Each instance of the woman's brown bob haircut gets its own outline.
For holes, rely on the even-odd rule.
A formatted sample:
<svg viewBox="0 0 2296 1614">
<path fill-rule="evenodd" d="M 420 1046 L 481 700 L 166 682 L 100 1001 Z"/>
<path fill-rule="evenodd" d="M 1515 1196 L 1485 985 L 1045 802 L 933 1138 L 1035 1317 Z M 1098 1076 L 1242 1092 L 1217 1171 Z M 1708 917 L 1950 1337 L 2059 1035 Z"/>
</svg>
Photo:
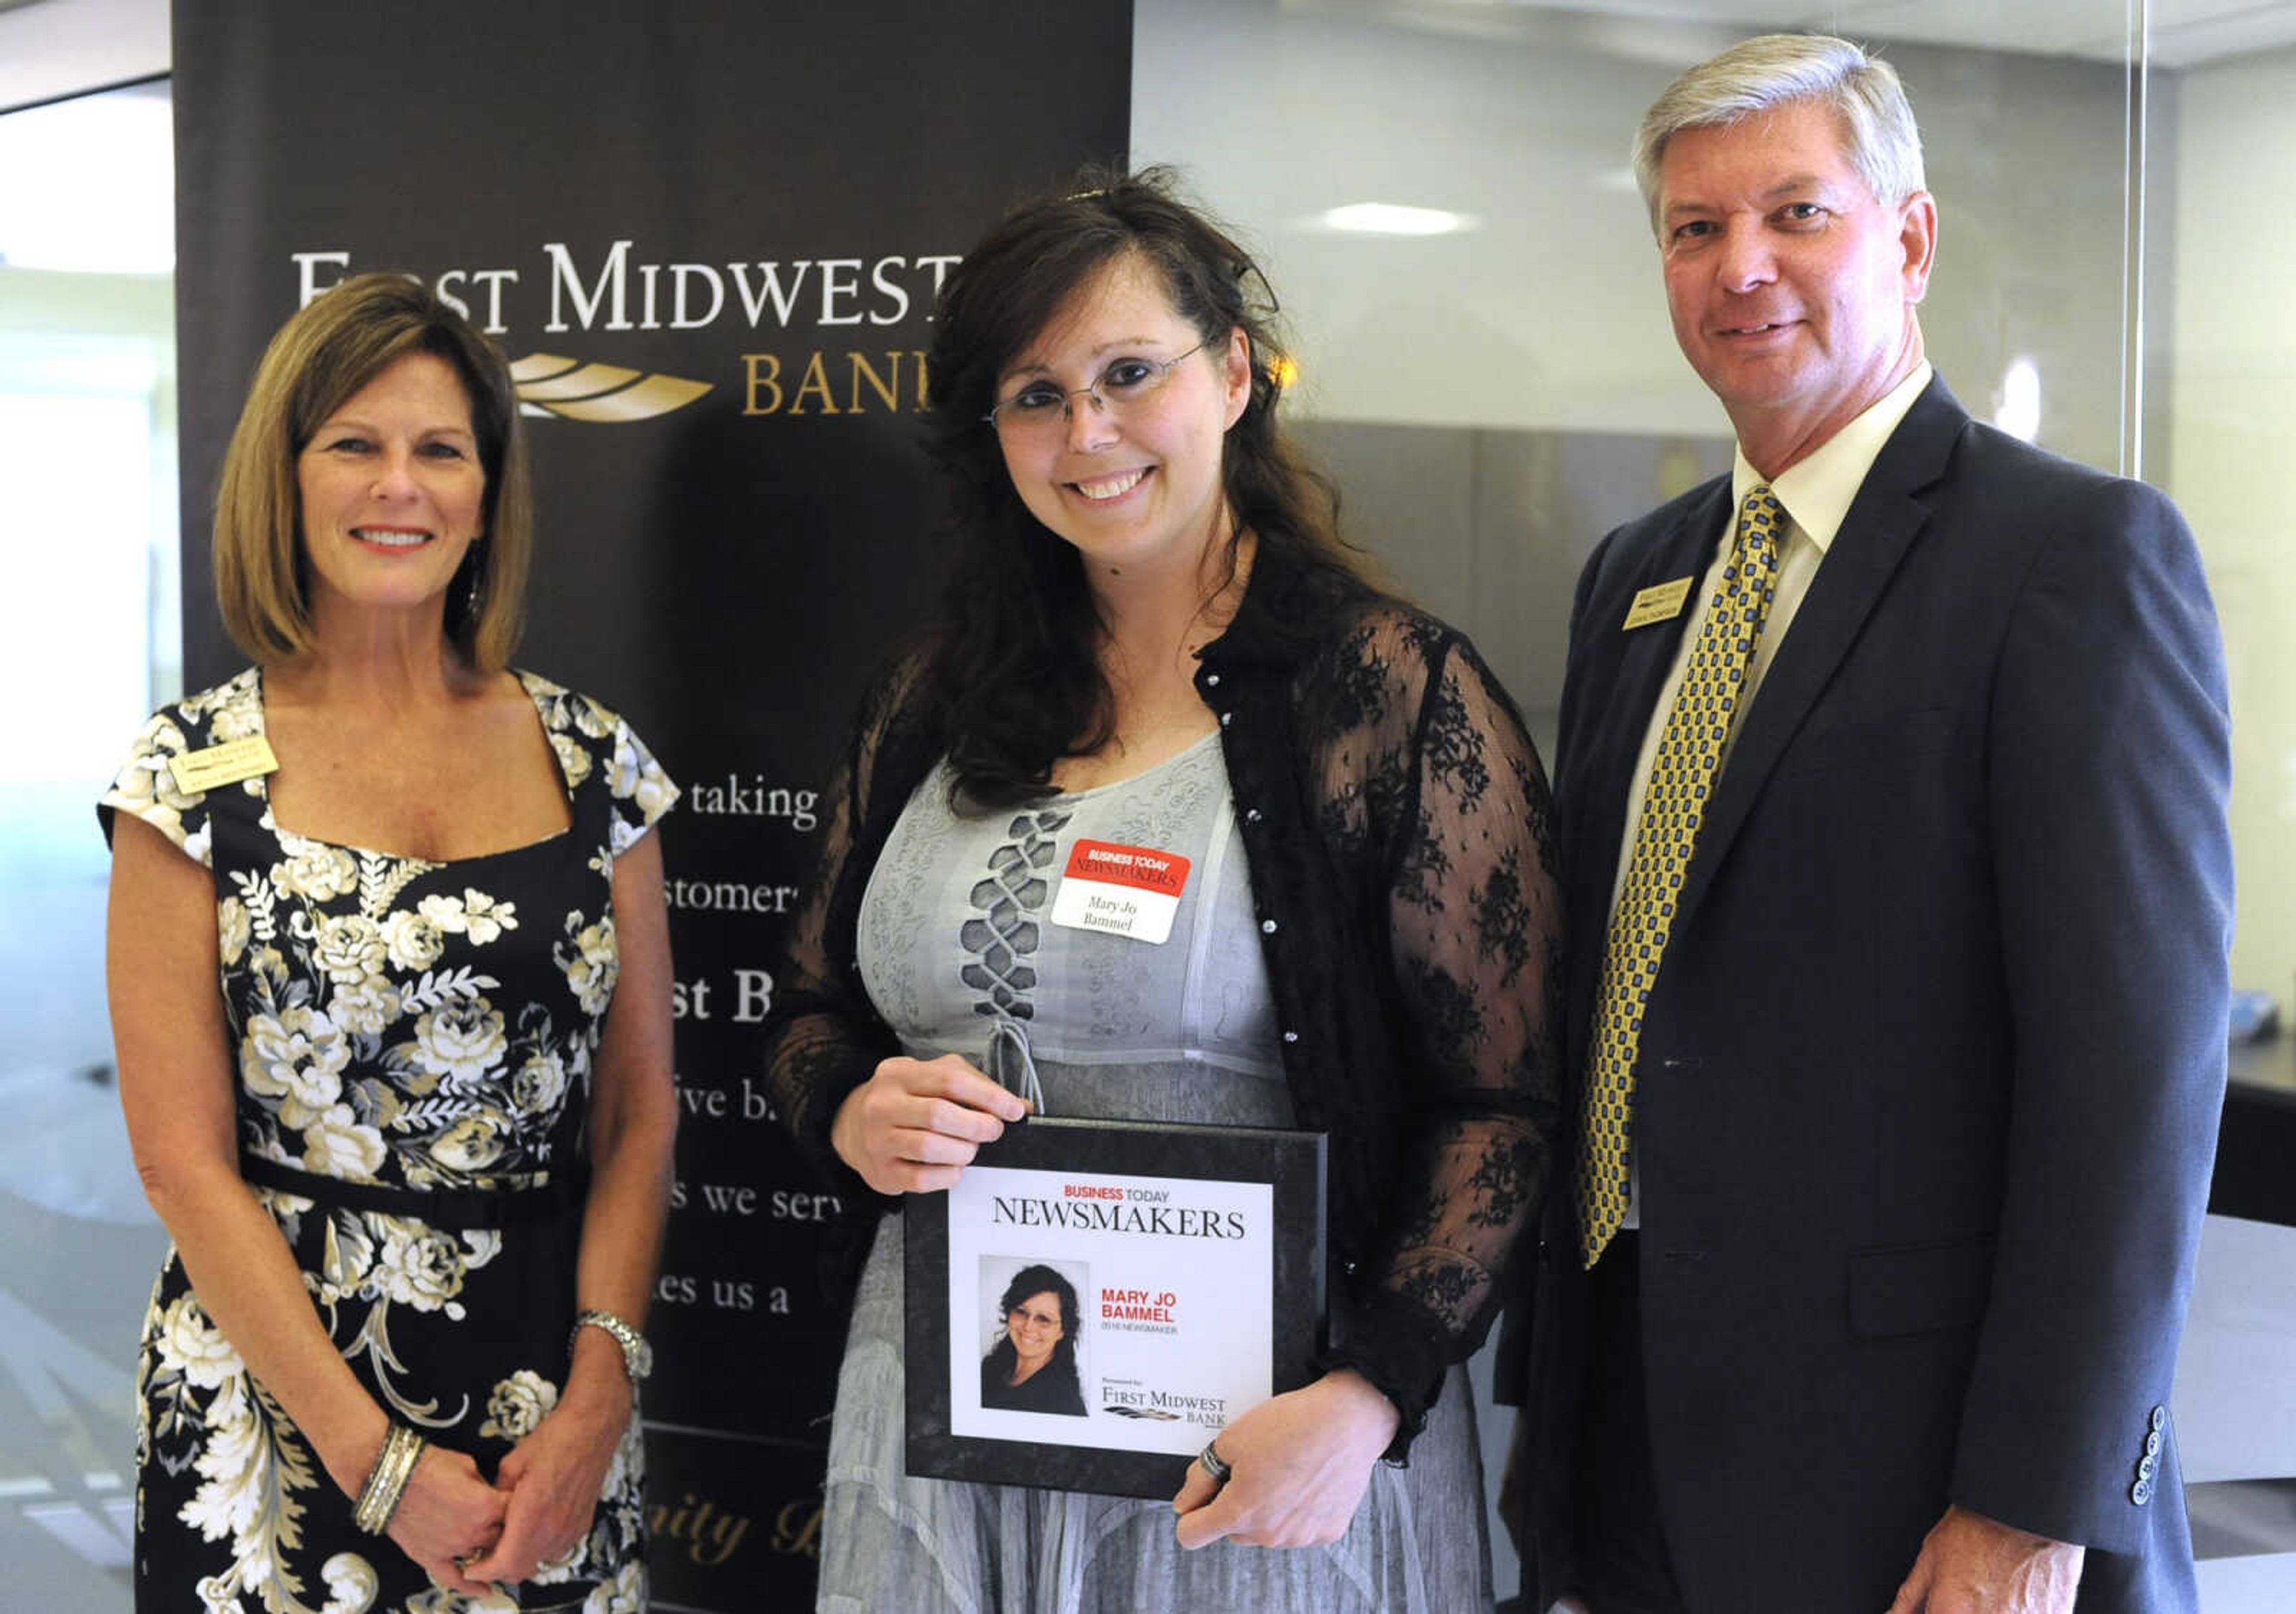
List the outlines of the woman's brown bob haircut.
<svg viewBox="0 0 2296 1614">
<path fill-rule="evenodd" d="M 460 315 L 417 281 L 376 272 L 351 277 L 322 294 L 282 325 L 263 356 L 226 455 L 216 507 L 212 550 L 217 601 L 225 627 L 242 651 L 260 665 L 291 660 L 314 648 L 296 463 L 322 423 L 396 361 L 413 353 L 430 353 L 455 368 L 468 399 L 484 482 L 482 542 L 474 543 L 448 588 L 446 635 L 478 670 L 491 672 L 506 668 L 522 631 L 525 592 L 532 550 L 532 505 L 525 443 L 516 393 L 503 356 Z M 469 606 L 473 573 L 478 586 L 477 609 Z"/>
</svg>

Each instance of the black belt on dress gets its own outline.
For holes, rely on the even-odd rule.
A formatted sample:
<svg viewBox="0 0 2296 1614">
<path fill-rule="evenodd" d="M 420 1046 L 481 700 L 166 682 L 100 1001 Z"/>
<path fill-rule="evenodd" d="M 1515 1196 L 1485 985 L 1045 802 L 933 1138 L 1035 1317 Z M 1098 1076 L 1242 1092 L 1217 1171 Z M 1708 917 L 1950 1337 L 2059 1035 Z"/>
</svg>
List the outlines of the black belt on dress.
<svg viewBox="0 0 2296 1614">
<path fill-rule="evenodd" d="M 578 1207 L 586 1190 L 586 1172 L 536 1174 L 542 1179 L 524 1187 L 505 1189 L 426 1189 L 377 1184 L 359 1184 L 298 1169 L 263 1158 L 242 1155 L 238 1165 L 242 1178 L 250 1184 L 309 1199 L 327 1207 L 414 1217 L 434 1226 L 458 1229 L 489 1228 L 552 1218 Z"/>
</svg>

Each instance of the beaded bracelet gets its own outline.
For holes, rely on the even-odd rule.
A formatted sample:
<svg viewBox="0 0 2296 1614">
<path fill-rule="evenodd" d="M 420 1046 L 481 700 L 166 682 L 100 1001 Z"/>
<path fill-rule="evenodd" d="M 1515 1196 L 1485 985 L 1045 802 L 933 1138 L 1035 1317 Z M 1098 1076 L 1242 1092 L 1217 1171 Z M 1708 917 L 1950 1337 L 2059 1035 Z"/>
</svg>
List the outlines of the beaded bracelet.
<svg viewBox="0 0 2296 1614">
<path fill-rule="evenodd" d="M 354 1515 L 355 1526 L 369 1535 L 381 1536 L 386 1531 L 427 1443 L 410 1427 L 393 1421 L 357 1502 Z"/>
</svg>

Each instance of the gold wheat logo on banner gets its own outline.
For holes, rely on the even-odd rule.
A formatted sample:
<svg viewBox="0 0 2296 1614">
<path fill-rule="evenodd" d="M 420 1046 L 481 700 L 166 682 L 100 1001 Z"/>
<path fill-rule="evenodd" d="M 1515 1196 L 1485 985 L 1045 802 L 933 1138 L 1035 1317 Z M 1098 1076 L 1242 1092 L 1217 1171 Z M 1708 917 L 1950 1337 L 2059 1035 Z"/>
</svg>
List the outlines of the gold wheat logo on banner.
<svg viewBox="0 0 2296 1614">
<path fill-rule="evenodd" d="M 592 422 L 624 422 L 659 416 L 686 406 L 712 389 L 709 383 L 538 352 L 516 360 L 509 366 L 525 414 L 555 416 Z"/>
</svg>

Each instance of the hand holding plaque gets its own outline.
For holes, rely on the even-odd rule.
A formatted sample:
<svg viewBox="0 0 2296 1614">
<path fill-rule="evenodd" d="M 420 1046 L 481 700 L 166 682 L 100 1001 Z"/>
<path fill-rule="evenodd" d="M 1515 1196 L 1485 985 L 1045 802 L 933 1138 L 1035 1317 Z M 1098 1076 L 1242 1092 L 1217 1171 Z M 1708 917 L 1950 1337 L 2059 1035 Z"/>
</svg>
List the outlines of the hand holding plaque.
<svg viewBox="0 0 2296 1614">
<path fill-rule="evenodd" d="M 1399 1418 L 1392 1402 L 1351 1369 L 1332 1372 L 1300 1389 L 1275 1397 L 1243 1414 L 1213 1442 L 1232 1472 L 1226 1484 L 1216 1482 L 1200 1462 L 1192 1463 L 1175 1502 L 1178 1544 L 1190 1551 L 1225 1538 L 1263 1547 L 1325 1545 L 1343 1536 L 1367 1487 L 1373 1468 L 1393 1437 Z"/>
<path fill-rule="evenodd" d="M 981 1145 L 1002 1137 L 1005 1122 L 1021 1120 L 1028 1110 L 1023 1101 L 953 1053 L 927 1061 L 899 1056 L 881 1061 L 869 1080 L 847 1096 L 832 1122 L 831 1142 L 837 1153 L 876 1192 L 889 1194 L 937 1191 L 953 1186 Z"/>
</svg>

